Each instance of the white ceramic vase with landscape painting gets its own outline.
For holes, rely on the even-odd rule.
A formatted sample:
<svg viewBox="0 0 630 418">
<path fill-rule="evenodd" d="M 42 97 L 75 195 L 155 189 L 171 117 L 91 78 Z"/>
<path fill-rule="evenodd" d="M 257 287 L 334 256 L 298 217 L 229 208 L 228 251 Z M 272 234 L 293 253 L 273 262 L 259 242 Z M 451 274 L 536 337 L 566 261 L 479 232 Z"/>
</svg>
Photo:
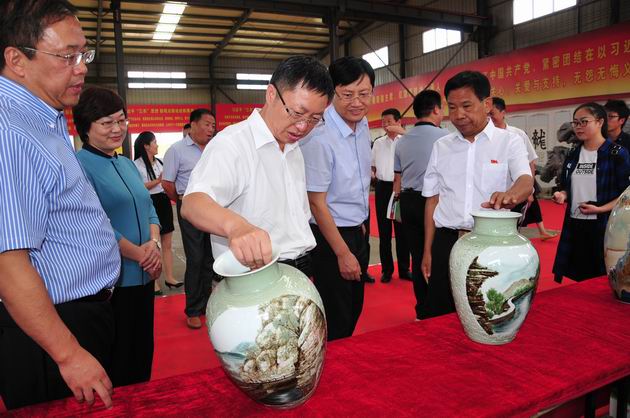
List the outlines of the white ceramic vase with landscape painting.
<svg viewBox="0 0 630 418">
<path fill-rule="evenodd" d="M 610 215 L 607 226 L 604 241 L 604 253 L 605 263 L 610 285 L 616 298 L 622 302 L 630 303 L 630 186 L 621 195 L 618 200 Z"/>
<path fill-rule="evenodd" d="M 461 237 L 452 248 L 449 262 L 452 291 L 458 316 L 468 337 L 479 343 L 498 345 L 508 343 L 513 340 L 528 314 L 536 290 L 539 273 L 539 256 L 529 240 L 518 233 L 517 224 L 520 214 L 508 211 L 481 210 L 473 213 L 474 223 L 473 231 Z"/>
<path fill-rule="evenodd" d="M 206 308 L 206 320 L 211 342 L 225 372 L 235 384 L 251 398 L 268 406 L 280 408 L 290 408 L 302 404 L 312 395 L 318 383 L 323 368 L 326 345 L 326 323 L 323 302 L 311 281 L 297 269 L 277 262 L 277 257 L 269 264 L 259 269 L 252 271 L 240 264 L 231 252 L 227 251 L 218 257 L 213 265 L 215 272 L 224 278 L 213 291 Z"/>
</svg>

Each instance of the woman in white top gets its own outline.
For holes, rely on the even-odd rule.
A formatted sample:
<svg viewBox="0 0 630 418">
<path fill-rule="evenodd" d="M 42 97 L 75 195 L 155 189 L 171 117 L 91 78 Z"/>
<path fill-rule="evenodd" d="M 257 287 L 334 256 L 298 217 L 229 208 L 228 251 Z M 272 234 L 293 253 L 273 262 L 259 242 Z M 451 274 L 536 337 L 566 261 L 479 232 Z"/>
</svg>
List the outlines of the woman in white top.
<svg viewBox="0 0 630 418">
<path fill-rule="evenodd" d="M 161 160 L 155 157 L 158 151 L 158 147 L 155 135 L 151 132 L 145 131 L 140 134 L 136 139 L 134 145 L 134 162 L 140 173 L 146 187 L 149 191 L 162 228 L 160 233 L 161 239 L 163 269 L 165 276 L 165 284 L 170 288 L 174 287 L 176 288 L 180 287 L 184 284 L 174 279 L 173 273 L 172 234 L 174 230 L 172 205 L 170 200 L 162 188 L 161 184 L 163 165 Z M 157 296 L 162 294 L 158 280 L 155 280 L 155 292 Z"/>
<path fill-rule="evenodd" d="M 566 157 L 560 182 L 560 190 L 554 193 L 553 200 L 560 204 L 567 203 L 563 227 L 553 268 L 556 282 L 560 282 L 564 276 L 576 281 L 606 275 L 604 260 L 604 234 L 609 215 L 619 196 L 629 184 L 630 166 L 630 157 L 624 147 L 614 144 L 607 137 L 607 115 L 605 109 L 597 103 L 591 102 L 580 106 L 575 110 L 571 124 L 580 142 Z"/>
</svg>

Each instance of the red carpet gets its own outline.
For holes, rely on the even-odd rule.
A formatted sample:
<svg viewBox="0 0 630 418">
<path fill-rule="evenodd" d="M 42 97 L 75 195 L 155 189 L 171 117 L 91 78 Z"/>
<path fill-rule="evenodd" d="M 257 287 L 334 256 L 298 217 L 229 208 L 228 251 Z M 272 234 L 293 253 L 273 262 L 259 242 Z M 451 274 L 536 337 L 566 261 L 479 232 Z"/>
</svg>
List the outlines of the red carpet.
<svg viewBox="0 0 630 418">
<path fill-rule="evenodd" d="M 155 336 L 156 344 L 155 348 L 153 378 L 156 379 L 220 365 L 212 349 L 205 327 L 200 330 L 191 330 L 186 327 L 184 311 L 184 295 L 156 298 L 155 320 L 156 324 Z M 374 283 L 366 286 L 365 302 L 363 312 L 354 335 L 414 321 L 415 317 L 414 305 L 415 301 L 411 282 L 400 280 L 395 276 L 390 284 Z M 558 239 L 547 241 L 532 238 L 532 243 L 537 249 L 541 262 L 541 270 L 538 291 L 542 291 L 572 284 L 572 282 L 565 280 L 562 285 L 555 283 L 551 271 L 555 256 Z M 560 231 L 565 208 L 547 200 L 540 201 L 546 228 Z M 369 272 L 376 278 L 381 277 L 380 265 L 370 266 Z M 374 216 L 372 222 L 377 235 Z"/>
<path fill-rule="evenodd" d="M 153 374 L 151 378 L 156 379 L 219 366 L 218 360 L 214 353 L 205 327 L 199 330 L 191 330 L 186 327 L 184 312 L 185 299 L 183 294 L 173 296 L 156 298 L 155 315 L 155 348 Z M 354 335 L 390 327 L 415 321 L 414 307 L 415 301 L 411 282 L 399 280 L 396 276 L 389 284 L 378 283 L 366 285 L 365 302 L 363 312 Z M 558 239 L 544 242 L 538 239 L 531 239 L 541 258 L 541 270 L 538 291 L 543 291 L 572 283 L 567 281 L 562 285 L 554 283 L 551 271 Z M 561 230 L 564 208 L 549 201 L 540 201 L 547 229 Z M 372 265 L 369 270 L 374 277 L 381 277 L 380 265 Z M 376 218 L 372 217 L 373 235 L 377 237 Z M 0 411 L 4 410 L 0 402 Z M 371 203 L 373 207 L 373 197 Z"/>
</svg>

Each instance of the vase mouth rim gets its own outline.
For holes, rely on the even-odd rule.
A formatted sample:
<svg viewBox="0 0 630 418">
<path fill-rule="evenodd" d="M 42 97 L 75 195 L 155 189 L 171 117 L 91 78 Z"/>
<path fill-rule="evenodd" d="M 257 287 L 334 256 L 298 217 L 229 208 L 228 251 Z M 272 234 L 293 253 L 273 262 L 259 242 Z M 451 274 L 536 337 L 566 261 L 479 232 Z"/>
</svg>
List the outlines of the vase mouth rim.
<svg viewBox="0 0 630 418">
<path fill-rule="evenodd" d="M 239 262 L 234 255 L 232 251 L 229 249 L 217 257 L 213 264 L 213 270 L 219 275 L 223 277 L 237 277 L 246 276 L 266 269 L 275 263 L 276 263 L 279 257 L 279 253 L 273 253 L 271 261 L 262 267 L 253 270 Z"/>
<path fill-rule="evenodd" d="M 513 219 L 518 218 L 522 216 L 520 213 L 511 211 L 506 209 L 497 210 L 491 209 L 486 210 L 479 210 L 471 212 L 471 215 L 475 218 L 503 219 Z"/>
</svg>

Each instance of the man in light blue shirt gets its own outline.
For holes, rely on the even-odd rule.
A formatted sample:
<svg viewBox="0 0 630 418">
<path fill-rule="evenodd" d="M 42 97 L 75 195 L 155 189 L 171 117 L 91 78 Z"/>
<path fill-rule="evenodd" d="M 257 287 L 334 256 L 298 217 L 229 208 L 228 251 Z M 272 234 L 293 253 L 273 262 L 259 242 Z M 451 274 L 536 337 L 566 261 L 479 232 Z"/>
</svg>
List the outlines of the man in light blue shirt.
<svg viewBox="0 0 630 418">
<path fill-rule="evenodd" d="M 189 222 L 181 217 L 182 198 L 186 190 L 191 173 L 199 160 L 206 146 L 215 133 L 215 118 L 208 109 L 195 109 L 190 116 L 191 130 L 186 137 L 172 145 L 165 154 L 162 176 L 162 187 L 171 200 L 176 201 L 177 216 L 180 227 L 186 260 L 186 269 L 184 281 L 186 297 L 185 313 L 187 317 L 187 326 L 192 329 L 199 329 L 202 325 L 201 316 L 204 312 L 210 294 L 213 274 L 212 266 L 213 258 L 211 246 L 210 235 L 196 228 Z"/>
<path fill-rule="evenodd" d="M 371 174 L 371 155 L 369 129 L 366 117 L 374 83 L 374 71 L 365 60 L 353 57 L 343 57 L 332 63 L 329 70 L 335 89 L 333 103 L 324 113 L 325 125 L 313 131 L 301 145 L 306 171 L 306 185 L 313 217 L 312 226 L 317 245 L 313 252 L 313 267 L 315 284 L 322 298 L 326 310 L 329 340 L 351 336 L 361 313 L 364 299 L 364 283 L 360 280 L 362 271 L 367 269 L 369 254 L 367 243 L 367 231 L 364 223 L 369 217 L 369 190 Z"/>
<path fill-rule="evenodd" d="M 0 3 L 0 187 L 0 354 L 0 395 L 8 409 L 74 395 L 79 402 L 93 403 L 95 391 L 107 407 L 111 406 L 112 384 L 105 370 L 109 368 L 115 332 L 113 312 L 109 300 L 111 288 L 118 279 L 121 259 L 112 228 L 95 192 L 74 155 L 62 109 L 77 104 L 89 63 L 95 52 L 86 49 L 87 43 L 72 5 L 65 1 L 8 0 Z"/>
</svg>

